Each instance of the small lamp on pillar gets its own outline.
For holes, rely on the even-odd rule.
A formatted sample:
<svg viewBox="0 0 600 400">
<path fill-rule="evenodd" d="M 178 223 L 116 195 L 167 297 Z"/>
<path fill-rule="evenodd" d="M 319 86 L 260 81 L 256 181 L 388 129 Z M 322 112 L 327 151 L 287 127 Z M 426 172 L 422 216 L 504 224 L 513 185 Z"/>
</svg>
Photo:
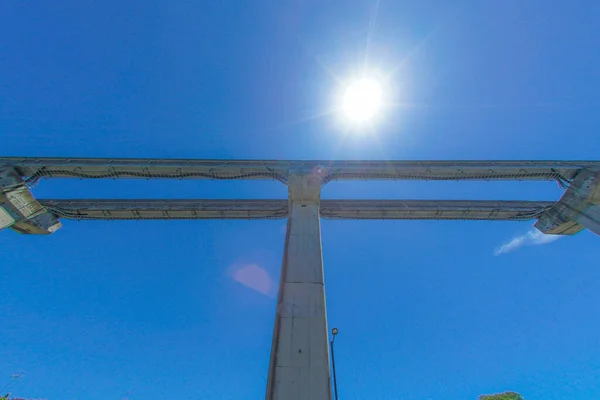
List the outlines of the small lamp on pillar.
<svg viewBox="0 0 600 400">
<path fill-rule="evenodd" d="M 338 333 L 338 329 L 333 327 L 332 332 L 332 339 L 330 343 L 331 351 L 332 364 L 333 374 L 334 386 L 335 400 L 339 400 L 338 399 L 337 380 L 336 377 L 335 358 L 334 353 L 334 344 L 335 338 Z"/>
</svg>

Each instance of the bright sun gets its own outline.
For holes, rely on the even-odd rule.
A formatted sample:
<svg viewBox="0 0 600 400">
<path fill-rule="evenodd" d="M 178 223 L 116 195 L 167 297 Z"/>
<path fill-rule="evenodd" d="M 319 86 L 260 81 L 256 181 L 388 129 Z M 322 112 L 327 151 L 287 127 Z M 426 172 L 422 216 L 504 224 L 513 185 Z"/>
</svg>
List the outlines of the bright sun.
<svg viewBox="0 0 600 400">
<path fill-rule="evenodd" d="M 344 113 L 349 120 L 356 123 L 362 123 L 370 120 L 375 116 L 382 106 L 382 90 L 381 86 L 375 79 L 369 78 L 363 78 L 353 82 L 346 88 L 343 99 L 342 108 Z"/>
</svg>

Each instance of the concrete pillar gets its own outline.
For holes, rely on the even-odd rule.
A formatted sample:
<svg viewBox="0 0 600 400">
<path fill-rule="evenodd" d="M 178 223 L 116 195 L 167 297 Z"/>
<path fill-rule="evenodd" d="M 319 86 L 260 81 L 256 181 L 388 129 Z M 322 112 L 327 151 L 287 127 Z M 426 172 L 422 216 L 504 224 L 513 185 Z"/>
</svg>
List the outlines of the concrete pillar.
<svg viewBox="0 0 600 400">
<path fill-rule="evenodd" d="M 266 396 L 266 400 L 331 400 L 328 331 L 327 327 L 319 211 L 321 179 L 316 174 L 291 174 L 289 181 L 289 215 L 277 305 Z"/>
</svg>

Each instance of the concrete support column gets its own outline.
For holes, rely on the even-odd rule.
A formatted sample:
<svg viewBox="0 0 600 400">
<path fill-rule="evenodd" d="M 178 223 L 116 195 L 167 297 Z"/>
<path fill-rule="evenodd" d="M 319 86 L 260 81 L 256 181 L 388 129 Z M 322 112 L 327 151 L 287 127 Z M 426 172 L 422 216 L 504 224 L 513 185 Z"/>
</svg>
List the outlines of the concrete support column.
<svg viewBox="0 0 600 400">
<path fill-rule="evenodd" d="M 327 327 L 321 240 L 319 207 L 321 180 L 317 175 L 310 174 L 291 174 L 289 181 L 289 215 L 279 290 L 267 388 L 266 400 L 331 400 L 328 331 Z"/>
</svg>

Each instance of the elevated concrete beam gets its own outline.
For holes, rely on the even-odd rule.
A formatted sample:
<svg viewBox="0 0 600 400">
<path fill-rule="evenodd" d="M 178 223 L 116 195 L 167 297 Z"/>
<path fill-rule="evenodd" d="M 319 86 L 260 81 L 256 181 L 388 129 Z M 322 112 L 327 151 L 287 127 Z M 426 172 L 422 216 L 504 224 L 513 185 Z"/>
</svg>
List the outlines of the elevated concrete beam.
<svg viewBox="0 0 600 400">
<path fill-rule="evenodd" d="M 291 174 L 289 181 L 289 215 L 277 305 L 266 397 L 266 400 L 331 400 L 329 356 L 320 227 L 319 202 L 321 179 L 316 175 L 299 175 Z"/>
<path fill-rule="evenodd" d="M 88 220 L 113 220 L 228 219 L 282 219 L 288 217 L 289 200 L 235 200 L 201 199 L 169 200 L 153 199 L 38 199 L 41 205 L 61 219 Z M 556 203 L 552 201 L 527 201 L 451 200 L 320 200 L 320 214 L 322 218 L 337 220 L 368 219 L 425 220 L 496 220 L 519 221 L 535 219 L 549 210 Z"/>
<path fill-rule="evenodd" d="M 600 236 L 600 169 L 587 169 L 580 172 L 574 179 L 569 187 L 559 201 L 548 212 L 541 216 L 535 226 L 540 231 L 547 234 L 551 234 L 572 235 L 586 228 L 587 228 Z"/>
<path fill-rule="evenodd" d="M 17 169 L 19 173 L 31 181 L 41 178 L 112 179 L 121 178 L 134 179 L 274 179 L 286 183 L 289 175 L 299 170 L 320 172 L 324 183 L 340 180 L 359 180 L 372 179 L 395 180 L 475 180 L 494 181 L 515 180 L 526 181 L 569 180 L 582 168 L 600 168 L 600 161 L 535 160 L 515 160 L 507 161 L 471 160 L 467 161 L 459 160 L 434 161 L 430 160 L 410 161 L 378 160 L 206 160 L 184 159 L 132 159 L 62 158 L 0 157 L 0 165 L 7 165 Z"/>
</svg>

